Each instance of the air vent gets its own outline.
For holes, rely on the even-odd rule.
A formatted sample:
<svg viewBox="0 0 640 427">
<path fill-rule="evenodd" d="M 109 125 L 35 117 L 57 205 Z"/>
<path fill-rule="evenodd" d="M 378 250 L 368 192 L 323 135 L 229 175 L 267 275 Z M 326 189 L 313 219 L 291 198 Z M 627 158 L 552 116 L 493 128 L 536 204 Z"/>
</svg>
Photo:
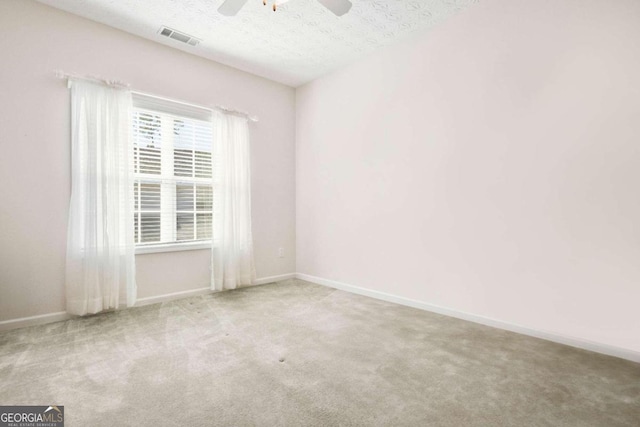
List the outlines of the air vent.
<svg viewBox="0 0 640 427">
<path fill-rule="evenodd" d="M 189 35 L 170 28 L 164 26 L 157 32 L 162 36 L 164 36 L 190 45 L 195 46 L 199 44 L 201 40 Z"/>
</svg>

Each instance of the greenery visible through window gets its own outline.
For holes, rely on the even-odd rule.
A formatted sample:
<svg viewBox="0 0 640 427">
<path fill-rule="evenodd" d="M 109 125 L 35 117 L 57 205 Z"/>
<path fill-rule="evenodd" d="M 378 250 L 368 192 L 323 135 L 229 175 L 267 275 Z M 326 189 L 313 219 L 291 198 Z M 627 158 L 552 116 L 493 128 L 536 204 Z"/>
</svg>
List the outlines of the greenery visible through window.
<svg viewBox="0 0 640 427">
<path fill-rule="evenodd" d="M 212 154 L 211 150 L 212 132 L 211 123 L 156 111 L 136 108 L 133 117 L 133 131 L 135 179 L 134 189 L 135 197 L 135 240 L 137 245 L 148 245 L 210 240 L 212 235 Z"/>
</svg>

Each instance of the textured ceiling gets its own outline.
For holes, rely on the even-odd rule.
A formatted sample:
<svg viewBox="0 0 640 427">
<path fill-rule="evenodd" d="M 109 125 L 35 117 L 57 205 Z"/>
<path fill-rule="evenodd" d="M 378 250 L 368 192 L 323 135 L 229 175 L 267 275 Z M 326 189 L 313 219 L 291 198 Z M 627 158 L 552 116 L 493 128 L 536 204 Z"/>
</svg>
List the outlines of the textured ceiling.
<svg viewBox="0 0 640 427">
<path fill-rule="evenodd" d="M 292 0 L 280 6 L 276 12 L 262 5 L 262 0 L 249 0 L 236 17 L 227 17 L 216 12 L 223 0 L 37 0 L 43 3 L 184 51 L 210 59 L 292 86 L 298 86 L 323 75 L 415 31 L 428 28 L 478 0 L 352 0 L 353 6 L 348 14 L 338 18 L 315 0 Z M 157 35 L 161 25 L 182 31 L 203 41 L 194 47 Z"/>
</svg>

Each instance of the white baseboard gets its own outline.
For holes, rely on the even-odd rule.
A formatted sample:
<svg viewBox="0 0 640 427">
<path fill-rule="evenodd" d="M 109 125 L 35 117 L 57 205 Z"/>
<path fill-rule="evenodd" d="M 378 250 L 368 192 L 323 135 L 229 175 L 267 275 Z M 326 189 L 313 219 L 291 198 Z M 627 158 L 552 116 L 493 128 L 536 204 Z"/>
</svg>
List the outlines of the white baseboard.
<svg viewBox="0 0 640 427">
<path fill-rule="evenodd" d="M 355 286 L 336 281 L 297 272 L 296 278 L 317 284 L 369 297 L 432 312 L 477 323 L 530 336 L 570 346 L 620 358 L 640 363 L 640 352 L 590 341 L 546 331 L 538 330 L 487 317 L 460 311 L 386 293 Z"/>
<path fill-rule="evenodd" d="M 254 285 L 261 285 L 280 281 L 297 278 L 296 277 L 296 273 L 287 273 L 289 274 L 285 274 L 267 277 L 256 279 L 253 284 Z"/>
<path fill-rule="evenodd" d="M 4 331 L 32 326 L 64 321 L 76 317 L 64 312 L 56 312 L 33 316 L 0 321 L 0 331 Z M 202 287 L 196 289 L 142 298 L 138 298 L 134 307 L 149 305 L 184 298 L 216 292 L 211 290 L 210 287 Z M 261 285 L 294 278 L 296 277 L 296 273 L 290 273 L 281 275 L 259 278 L 254 281 L 253 285 Z M 125 304 L 121 304 L 122 309 L 126 309 Z"/>
<path fill-rule="evenodd" d="M 46 314 L 0 321 L 0 331 L 4 331 L 26 327 L 50 323 L 67 320 L 74 317 L 65 312 L 55 312 Z"/>
<path fill-rule="evenodd" d="M 291 273 L 255 279 L 254 285 L 261 285 L 296 278 L 321 285 L 398 304 L 428 311 L 477 323 L 579 348 L 596 352 L 640 363 L 640 353 L 635 351 L 550 332 L 538 330 L 519 325 L 474 314 L 464 312 L 386 293 L 355 286 L 336 281 L 301 273 Z M 73 317 L 64 311 L 39 315 L 0 321 L 0 331 L 4 331 L 67 320 Z M 202 295 L 214 292 L 208 287 L 137 299 L 136 306 L 141 306 L 169 301 L 192 296 Z"/>
<path fill-rule="evenodd" d="M 196 289 L 172 293 L 142 298 L 138 298 L 135 305 L 131 308 L 159 303 L 166 302 L 178 299 L 201 295 L 207 294 L 213 292 L 210 287 L 203 287 Z"/>
</svg>

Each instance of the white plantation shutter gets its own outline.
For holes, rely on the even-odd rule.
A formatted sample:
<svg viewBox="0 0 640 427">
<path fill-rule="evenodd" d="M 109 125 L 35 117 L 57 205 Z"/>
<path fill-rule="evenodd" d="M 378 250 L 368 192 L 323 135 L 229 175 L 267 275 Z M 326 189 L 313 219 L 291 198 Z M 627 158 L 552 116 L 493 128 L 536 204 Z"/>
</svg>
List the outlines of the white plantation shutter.
<svg viewBox="0 0 640 427">
<path fill-rule="evenodd" d="M 135 239 L 137 246 L 148 246 L 212 240 L 212 142 L 213 134 L 211 118 L 211 111 L 180 103 L 139 94 L 133 94 L 133 135 L 135 176 L 134 193 L 135 198 L 134 215 Z"/>
</svg>

